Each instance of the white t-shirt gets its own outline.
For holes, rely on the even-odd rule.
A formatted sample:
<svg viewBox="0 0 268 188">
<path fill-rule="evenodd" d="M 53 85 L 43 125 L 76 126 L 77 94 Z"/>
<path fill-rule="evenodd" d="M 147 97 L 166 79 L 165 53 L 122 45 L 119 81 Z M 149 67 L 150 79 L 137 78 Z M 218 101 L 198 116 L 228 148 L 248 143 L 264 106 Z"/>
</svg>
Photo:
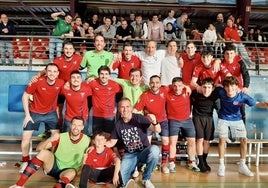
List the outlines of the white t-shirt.
<svg viewBox="0 0 268 188">
<path fill-rule="evenodd" d="M 151 76 L 156 75 L 160 76 L 161 68 L 161 63 L 163 59 L 164 59 L 166 54 L 166 50 L 157 50 L 153 56 L 149 56 L 145 53 L 146 52 L 140 51 L 133 53 L 141 60 L 141 64 L 142 78 L 143 82 L 148 85 Z"/>
<path fill-rule="evenodd" d="M 161 73 L 161 84 L 165 86 L 170 85 L 172 83 L 172 79 L 175 77 L 181 77 L 181 68 L 179 68 L 177 58 L 174 56 L 167 56 L 162 60 Z"/>
</svg>

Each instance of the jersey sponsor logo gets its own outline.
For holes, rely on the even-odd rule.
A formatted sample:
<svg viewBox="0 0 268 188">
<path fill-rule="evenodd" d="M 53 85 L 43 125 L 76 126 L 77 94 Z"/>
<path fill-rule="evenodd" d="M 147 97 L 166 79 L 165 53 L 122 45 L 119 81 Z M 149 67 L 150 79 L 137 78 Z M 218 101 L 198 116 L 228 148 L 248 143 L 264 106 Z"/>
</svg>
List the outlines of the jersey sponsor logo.
<svg viewBox="0 0 268 188">
<path fill-rule="evenodd" d="M 239 103 L 238 101 L 234 101 L 233 104 L 234 105 L 236 106 L 240 104 Z"/>
</svg>

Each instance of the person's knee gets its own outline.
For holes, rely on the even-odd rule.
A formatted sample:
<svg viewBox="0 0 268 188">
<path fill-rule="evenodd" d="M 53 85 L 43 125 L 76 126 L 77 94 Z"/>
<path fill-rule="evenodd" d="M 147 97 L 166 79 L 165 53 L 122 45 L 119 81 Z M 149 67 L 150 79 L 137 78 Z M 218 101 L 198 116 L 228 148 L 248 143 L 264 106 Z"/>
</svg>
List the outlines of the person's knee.
<svg viewBox="0 0 268 188">
<path fill-rule="evenodd" d="M 158 146 L 154 145 L 152 145 L 150 149 L 150 152 L 153 157 L 158 158 L 159 158 L 160 152 L 160 150 Z"/>
</svg>

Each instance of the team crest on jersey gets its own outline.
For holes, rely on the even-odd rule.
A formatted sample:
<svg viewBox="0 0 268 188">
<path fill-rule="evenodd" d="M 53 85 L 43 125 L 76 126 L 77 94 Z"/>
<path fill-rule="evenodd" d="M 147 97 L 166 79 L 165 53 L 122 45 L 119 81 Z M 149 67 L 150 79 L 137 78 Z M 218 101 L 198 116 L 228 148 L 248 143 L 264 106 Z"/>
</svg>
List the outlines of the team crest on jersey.
<svg viewBox="0 0 268 188">
<path fill-rule="evenodd" d="M 239 104 L 239 102 L 238 101 L 234 101 L 233 104 L 234 106 L 235 104 L 235 106 Z"/>
<path fill-rule="evenodd" d="M 60 88 L 61 87 L 56 87 L 56 90 L 59 90 Z"/>
<path fill-rule="evenodd" d="M 86 92 L 82 92 L 80 93 L 83 98 L 85 94 L 85 93 Z"/>
</svg>

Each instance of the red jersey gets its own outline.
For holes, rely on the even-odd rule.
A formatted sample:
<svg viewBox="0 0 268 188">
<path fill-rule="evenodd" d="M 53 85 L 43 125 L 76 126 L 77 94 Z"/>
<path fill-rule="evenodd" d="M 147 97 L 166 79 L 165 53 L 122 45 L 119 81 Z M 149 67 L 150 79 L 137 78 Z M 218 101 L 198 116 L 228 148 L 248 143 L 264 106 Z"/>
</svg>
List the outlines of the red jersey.
<svg viewBox="0 0 268 188">
<path fill-rule="evenodd" d="M 75 70 L 79 70 L 80 68 L 80 64 L 82 60 L 82 56 L 78 55 L 79 54 L 75 54 L 71 57 L 73 58 L 69 61 L 66 61 L 65 58 L 65 56 L 63 55 L 54 59 L 54 63 L 57 64 L 57 65 L 59 69 L 59 78 L 64 80 L 65 82 L 70 80 L 70 76 L 71 72 Z"/>
<path fill-rule="evenodd" d="M 238 62 L 242 61 L 242 58 L 240 56 L 236 55 L 234 58 L 233 63 L 229 63 L 225 61 L 225 58 L 222 62 L 222 66 L 223 65 L 228 69 L 230 73 L 238 79 L 239 83 L 239 88 L 243 88 L 243 76 L 241 70 L 241 64 Z M 222 75 L 222 79 L 224 79 L 226 75 Z M 247 85 L 246 87 L 248 87 Z"/>
<path fill-rule="evenodd" d="M 92 96 L 93 116 L 98 117 L 102 117 L 106 118 L 115 116 L 115 94 L 121 91 L 121 89 L 120 85 L 112 80 L 109 80 L 107 85 L 101 85 L 100 82 L 99 78 L 98 78 L 92 81 L 88 84 L 91 89 L 92 95 Z"/>
<path fill-rule="evenodd" d="M 216 84 L 220 84 L 221 82 L 221 75 L 225 77 L 229 72 L 227 68 L 221 64 L 220 68 L 221 69 L 217 72 L 214 71 L 214 65 L 213 67 L 214 62 L 212 62 L 212 66 L 209 68 L 205 67 L 203 64 L 196 66 L 194 70 L 192 78 L 193 77 L 198 78 L 197 84 L 201 85 L 201 81 L 205 79 L 205 78 L 209 78 L 209 77 L 213 79 Z"/>
<path fill-rule="evenodd" d="M 241 39 L 238 33 L 238 28 L 229 27 L 227 26 L 224 31 L 224 38 L 225 40 L 229 40 L 233 39 L 232 40 L 240 42 L 241 40 Z"/>
<path fill-rule="evenodd" d="M 200 64 L 202 64 L 201 59 L 201 55 L 197 53 L 195 53 L 193 58 L 191 59 L 189 59 L 187 54 L 185 52 L 181 54 L 182 60 L 183 58 L 184 64 L 182 70 L 182 79 L 184 84 L 189 85 L 190 85 L 192 79 L 192 75 L 195 67 L 196 66 Z"/>
<path fill-rule="evenodd" d="M 182 121 L 184 121 L 190 118 L 191 113 L 190 106 L 190 96 L 186 94 L 185 90 L 181 95 L 175 95 L 173 91 L 169 91 L 171 92 L 167 93 L 166 100 L 166 104 L 167 115 L 168 119 Z"/>
<path fill-rule="evenodd" d="M 150 113 L 155 115 L 158 122 L 163 122 L 161 121 L 167 120 L 166 114 L 166 110 L 165 105 L 166 100 L 165 98 L 166 92 L 165 88 L 161 87 L 159 92 L 156 94 L 153 93 L 149 90 L 144 92 L 140 97 L 140 98 L 135 107 L 138 111 L 140 111 L 144 110 L 146 115 L 147 114 Z"/>
<path fill-rule="evenodd" d="M 55 83 L 53 85 L 49 85 L 47 82 L 47 77 L 43 76 L 38 79 L 38 81 L 31 84 L 27 86 L 26 91 L 26 93 L 31 94 L 32 94 L 34 99 L 33 102 L 31 102 L 29 110 L 36 113 L 43 114 L 51 112 L 56 110 L 57 106 L 57 102 L 58 96 L 61 90 L 61 88 L 64 84 L 64 81 L 61 79 L 56 79 Z"/>
<path fill-rule="evenodd" d="M 87 158 L 85 164 L 88 165 L 93 168 L 98 169 L 104 169 L 109 167 L 114 164 L 115 158 L 116 160 L 116 155 L 111 148 L 105 147 L 104 151 L 101 153 L 97 153 L 96 149 L 94 148 L 91 152 L 87 153 Z"/>
<path fill-rule="evenodd" d="M 134 56 L 132 56 L 130 61 L 126 61 L 124 55 L 122 58 L 124 59 L 120 62 L 118 61 L 112 64 L 114 65 L 112 66 L 113 70 L 118 69 L 118 78 L 120 78 L 128 80 L 130 79 L 129 75 L 129 71 L 133 68 L 139 68 L 141 67 L 141 63 L 140 59 L 136 56 L 132 55 Z"/>
<path fill-rule="evenodd" d="M 80 90 L 76 91 L 75 91 L 72 89 L 68 89 L 63 88 L 61 92 L 65 97 L 66 101 L 66 105 L 65 118 L 70 121 L 75 116 L 81 116 L 84 120 L 88 120 L 89 112 L 87 100 L 87 97 L 91 95 L 91 90 L 86 84 L 82 83 Z"/>
</svg>

